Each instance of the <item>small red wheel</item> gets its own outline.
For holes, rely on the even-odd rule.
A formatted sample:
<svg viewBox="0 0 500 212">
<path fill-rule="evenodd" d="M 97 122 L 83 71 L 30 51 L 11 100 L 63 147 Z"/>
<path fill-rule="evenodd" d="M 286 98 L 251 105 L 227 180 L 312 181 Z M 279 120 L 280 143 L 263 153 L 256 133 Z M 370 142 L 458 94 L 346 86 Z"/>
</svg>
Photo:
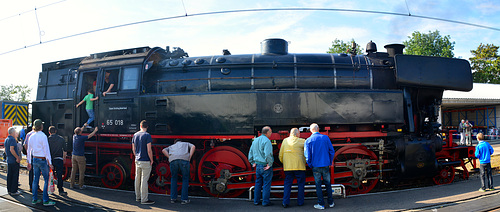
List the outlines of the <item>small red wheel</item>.
<svg viewBox="0 0 500 212">
<path fill-rule="evenodd" d="M 64 166 L 63 169 L 64 171 L 62 175 L 62 180 L 64 181 L 70 177 L 71 171 L 71 167 Z M 54 176 L 53 176 L 55 180 L 59 180 L 57 178 L 57 176 L 54 171 Z"/>
<path fill-rule="evenodd" d="M 251 166 L 246 156 L 239 150 L 233 147 L 227 146 L 220 146 L 212 149 L 204 154 L 204 156 L 202 157 L 198 166 L 198 178 L 201 183 L 208 185 L 210 181 L 211 181 L 220 177 L 220 171 L 224 170 L 228 170 L 232 173 L 246 171 L 251 171 Z M 243 189 L 227 191 L 229 192 L 222 194 L 211 193 L 209 188 L 205 186 L 202 188 L 208 193 L 213 196 L 224 197 L 236 197 L 247 191 Z M 252 179 L 250 175 L 245 177 L 234 177 L 229 180 L 230 183 L 248 182 Z"/>
<path fill-rule="evenodd" d="M 455 168 L 452 166 L 444 166 L 437 172 L 439 173 L 435 176 L 433 178 L 434 183 L 437 185 L 449 184 L 453 182 L 455 175 Z M 443 162 L 451 161 L 450 159 L 446 158 L 440 158 L 442 159 L 438 159 L 438 161 L 445 161 Z"/>
<path fill-rule="evenodd" d="M 156 164 L 154 162 L 154 164 L 150 177 L 148 181 L 148 186 L 151 191 L 156 193 L 163 194 L 170 194 L 170 188 L 171 174 L 170 167 L 168 161 L 163 161 Z M 178 186 L 178 191 L 180 191 L 182 186 Z"/>
<path fill-rule="evenodd" d="M 71 169 L 73 168 L 66 166 L 64 166 L 63 170 L 64 168 L 64 171 L 62 177 L 63 179 L 62 180 L 64 181 L 69 178 L 71 174 Z"/>
<path fill-rule="evenodd" d="M 125 170 L 121 164 L 112 162 L 107 164 L 102 168 L 101 175 L 103 175 L 102 182 L 103 183 L 105 187 L 114 189 L 118 188 L 123 185 L 124 182 L 126 178 L 126 175 Z"/>
<path fill-rule="evenodd" d="M 369 150 L 364 146 L 346 146 L 336 151 L 334 158 L 334 163 L 346 164 L 342 166 L 334 166 L 334 172 L 330 174 L 332 177 L 339 174 L 342 176 L 341 172 L 342 173 L 352 173 L 352 169 L 348 168 L 346 162 L 350 160 L 377 160 L 377 156 L 373 151 Z M 363 180 L 356 179 L 351 175 L 347 174 L 343 177 L 335 178 L 335 183 L 342 184 L 346 185 L 347 195 L 363 194 L 369 192 L 377 185 L 379 172 L 370 172 L 369 170 Z M 366 169 L 371 170 L 375 168 L 367 162 L 368 163 Z M 365 179 L 370 178 L 372 179 Z"/>
</svg>

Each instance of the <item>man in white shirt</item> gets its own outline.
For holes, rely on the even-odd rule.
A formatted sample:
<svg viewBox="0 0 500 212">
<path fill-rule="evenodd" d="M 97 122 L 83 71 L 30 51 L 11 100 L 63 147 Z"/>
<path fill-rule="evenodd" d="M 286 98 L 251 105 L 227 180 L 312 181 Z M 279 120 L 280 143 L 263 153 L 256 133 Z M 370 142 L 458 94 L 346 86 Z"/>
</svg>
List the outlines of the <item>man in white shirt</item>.
<svg viewBox="0 0 500 212">
<path fill-rule="evenodd" d="M 39 183 L 40 173 L 42 174 L 45 182 L 43 191 L 43 205 L 48 206 L 55 205 L 55 202 L 49 200 L 48 192 L 49 176 L 49 165 L 52 170 L 53 168 L 51 161 L 52 161 L 47 137 L 42 131 L 44 122 L 40 119 L 36 119 L 33 124 L 34 129 L 35 133 L 30 136 L 28 146 L 27 152 L 28 170 L 30 170 L 32 166 L 34 170 L 34 178 L 32 188 L 37 188 Z M 38 199 L 38 193 L 37 189 L 33 189 L 32 204 L 37 204 L 42 202 L 42 201 Z"/>
</svg>

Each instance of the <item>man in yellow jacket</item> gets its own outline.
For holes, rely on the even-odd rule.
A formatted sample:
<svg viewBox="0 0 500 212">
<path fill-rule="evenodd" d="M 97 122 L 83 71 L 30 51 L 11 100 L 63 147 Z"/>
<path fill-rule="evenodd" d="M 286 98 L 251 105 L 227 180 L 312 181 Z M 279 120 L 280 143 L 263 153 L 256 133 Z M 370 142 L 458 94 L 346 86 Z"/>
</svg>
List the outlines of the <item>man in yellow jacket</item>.
<svg viewBox="0 0 500 212">
<path fill-rule="evenodd" d="M 300 131 L 296 128 L 292 128 L 290 132 L 290 136 L 283 140 L 280 150 L 279 155 L 279 159 L 283 164 L 285 175 L 284 186 L 283 207 L 286 208 L 289 206 L 290 198 L 291 188 L 294 178 L 298 179 L 297 180 L 298 188 L 298 199 L 297 197 L 298 206 L 302 206 L 304 203 L 304 191 L 305 181 L 306 159 L 304 155 L 304 145 L 305 139 L 300 138 Z"/>
</svg>

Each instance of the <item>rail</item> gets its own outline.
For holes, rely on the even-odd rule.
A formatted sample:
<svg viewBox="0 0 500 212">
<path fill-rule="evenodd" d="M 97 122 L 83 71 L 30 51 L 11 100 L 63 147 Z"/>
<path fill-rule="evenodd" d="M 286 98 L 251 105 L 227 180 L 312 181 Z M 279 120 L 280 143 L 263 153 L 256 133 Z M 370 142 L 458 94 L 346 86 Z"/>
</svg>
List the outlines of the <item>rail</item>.
<svg viewBox="0 0 500 212">
<path fill-rule="evenodd" d="M 332 190 L 332 194 L 335 196 L 341 196 L 342 198 L 346 198 L 346 193 L 345 186 L 341 184 L 331 184 Z M 271 193 L 283 193 L 284 191 L 284 186 L 271 186 Z M 304 192 L 316 192 L 316 186 L 314 185 L 305 185 L 304 190 Z M 255 188 L 255 186 L 251 186 L 249 189 L 249 201 L 252 201 L 252 197 L 253 191 Z M 298 185 L 294 185 L 290 188 L 292 188 L 291 192 L 295 194 L 298 190 L 297 191 Z M 323 190 L 325 190 L 325 185 L 322 185 Z"/>
</svg>

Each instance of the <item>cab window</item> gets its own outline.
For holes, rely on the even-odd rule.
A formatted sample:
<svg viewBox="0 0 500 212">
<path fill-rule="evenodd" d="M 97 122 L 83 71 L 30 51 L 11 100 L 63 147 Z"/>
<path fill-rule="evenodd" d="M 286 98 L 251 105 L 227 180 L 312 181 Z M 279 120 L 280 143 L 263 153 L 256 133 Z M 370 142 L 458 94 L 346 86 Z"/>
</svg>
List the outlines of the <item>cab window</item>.
<svg viewBox="0 0 500 212">
<path fill-rule="evenodd" d="M 137 67 L 126 67 L 128 68 L 123 68 L 121 84 L 120 90 L 133 90 L 138 88 L 139 70 L 139 68 Z"/>
<path fill-rule="evenodd" d="M 118 82 L 118 78 L 120 70 L 121 69 L 109 69 L 105 71 L 105 75 L 104 80 L 102 83 L 101 92 L 103 92 L 108 91 L 109 88 L 111 87 L 111 88 L 109 91 L 110 92 L 116 92 L 118 88 L 119 83 Z M 111 85 L 112 85 L 113 85 L 112 88 Z"/>
</svg>

